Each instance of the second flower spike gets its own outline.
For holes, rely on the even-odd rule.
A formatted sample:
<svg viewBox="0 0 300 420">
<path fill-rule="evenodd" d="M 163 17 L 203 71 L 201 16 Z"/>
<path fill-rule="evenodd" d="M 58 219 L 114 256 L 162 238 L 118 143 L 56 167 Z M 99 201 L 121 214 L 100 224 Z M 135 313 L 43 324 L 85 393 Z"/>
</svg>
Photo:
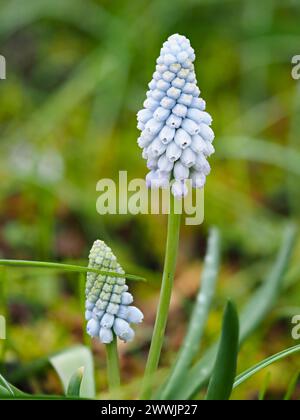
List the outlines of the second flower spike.
<svg viewBox="0 0 300 420">
<path fill-rule="evenodd" d="M 130 324 L 137 324 L 142 322 L 143 318 L 142 312 L 136 307 L 131 305 L 133 301 L 133 297 L 128 291 L 128 287 L 125 283 L 125 278 L 101 275 L 90 271 L 87 275 L 86 286 L 86 309 L 87 331 L 90 336 L 99 338 L 102 343 L 107 344 L 112 343 L 114 334 L 127 343 L 133 339 L 135 334 Z M 124 274 L 124 271 L 118 262 L 111 249 L 102 240 L 96 240 L 94 243 L 89 255 L 89 267 L 105 271 Z"/>
<path fill-rule="evenodd" d="M 143 109 L 138 112 L 138 129 L 142 132 L 137 143 L 143 150 L 143 156 L 147 161 L 147 165 L 150 170 L 146 178 L 147 186 L 152 187 L 165 187 L 170 181 L 174 181 L 172 188 L 173 196 L 180 197 L 186 195 L 187 191 L 186 180 L 190 179 L 194 188 L 203 188 L 207 176 L 210 171 L 210 166 L 206 159 L 215 151 L 212 145 L 214 134 L 211 128 L 212 118 L 205 110 L 206 104 L 200 96 L 200 91 L 198 87 L 193 63 L 195 59 L 194 51 L 186 37 L 174 34 L 164 43 L 157 61 L 156 70 L 150 83 Z"/>
</svg>

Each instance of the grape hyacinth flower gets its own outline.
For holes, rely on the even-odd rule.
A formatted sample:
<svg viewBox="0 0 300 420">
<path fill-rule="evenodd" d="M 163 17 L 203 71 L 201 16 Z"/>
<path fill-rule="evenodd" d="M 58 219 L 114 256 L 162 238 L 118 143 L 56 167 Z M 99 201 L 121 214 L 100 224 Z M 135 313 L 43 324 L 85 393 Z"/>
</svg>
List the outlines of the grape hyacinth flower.
<svg viewBox="0 0 300 420">
<path fill-rule="evenodd" d="M 90 336 L 99 338 L 102 343 L 107 344 L 112 343 L 114 334 L 125 342 L 131 341 L 135 334 L 130 325 L 131 323 L 136 324 L 141 323 L 143 319 L 143 314 L 139 309 L 130 305 L 133 301 L 133 297 L 128 291 L 128 287 L 125 283 L 125 278 L 121 277 L 112 277 L 99 274 L 92 272 L 88 272 L 86 283 L 86 308 L 87 332 Z M 125 274 L 112 251 L 103 241 L 97 240 L 94 243 L 89 255 L 89 267 L 110 272 Z"/>
<path fill-rule="evenodd" d="M 200 96 L 200 91 L 198 87 L 194 67 L 195 54 L 188 39 L 184 36 L 174 34 L 164 43 L 157 60 L 156 70 L 150 83 L 143 109 L 138 112 L 137 116 L 138 122 L 137 128 L 142 132 L 138 140 L 138 144 L 143 150 L 142 155 L 147 161 L 147 166 L 150 171 L 146 177 L 147 187 L 167 187 L 173 179 L 172 192 L 175 197 L 181 197 L 187 194 L 186 180 L 190 178 L 193 188 L 203 188 L 206 178 L 210 171 L 210 166 L 207 159 L 214 151 L 212 143 L 214 139 L 214 134 L 211 128 L 212 118 L 205 110 L 206 104 Z"/>
</svg>

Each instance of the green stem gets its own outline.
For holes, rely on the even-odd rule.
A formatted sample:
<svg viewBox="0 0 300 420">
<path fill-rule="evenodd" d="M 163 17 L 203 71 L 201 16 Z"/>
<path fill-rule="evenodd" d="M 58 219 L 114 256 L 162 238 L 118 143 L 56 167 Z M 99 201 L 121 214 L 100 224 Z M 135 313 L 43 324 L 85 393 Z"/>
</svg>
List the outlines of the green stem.
<svg viewBox="0 0 300 420">
<path fill-rule="evenodd" d="M 109 388 L 110 392 L 112 392 L 116 390 L 116 389 L 120 387 L 120 375 L 119 362 L 117 346 L 117 337 L 114 335 L 113 341 L 105 346 L 106 347 L 107 363 L 107 371 Z"/>
<path fill-rule="evenodd" d="M 145 400 L 151 398 L 153 375 L 158 366 L 159 360 L 164 338 L 172 290 L 176 265 L 177 253 L 178 249 L 180 226 L 181 214 L 176 214 L 175 209 L 175 200 L 171 194 L 170 205 L 170 213 L 168 219 L 168 226 L 166 248 L 164 267 L 160 296 L 157 313 L 150 349 L 146 366 L 141 395 L 140 398 Z"/>
<path fill-rule="evenodd" d="M 85 293 L 86 277 L 84 273 L 80 273 L 79 278 L 78 290 L 80 305 L 80 310 L 81 314 L 85 314 L 85 304 L 86 298 Z M 86 331 L 86 329 L 84 326 L 83 331 L 83 342 L 85 346 L 89 347 L 90 345 L 90 338 Z"/>
</svg>

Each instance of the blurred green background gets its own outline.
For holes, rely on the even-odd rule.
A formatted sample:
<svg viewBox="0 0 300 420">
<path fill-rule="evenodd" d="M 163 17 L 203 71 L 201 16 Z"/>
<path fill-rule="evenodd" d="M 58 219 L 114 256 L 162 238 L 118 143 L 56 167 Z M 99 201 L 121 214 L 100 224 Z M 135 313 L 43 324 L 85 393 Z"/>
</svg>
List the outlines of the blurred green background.
<svg viewBox="0 0 300 420">
<path fill-rule="evenodd" d="M 154 320 L 163 261 L 166 220 L 165 216 L 99 216 L 96 211 L 96 183 L 101 178 L 117 178 L 118 170 L 127 170 L 129 177 L 145 177 L 146 169 L 137 144 L 136 113 L 141 107 L 162 44 L 170 34 L 178 32 L 188 37 L 196 53 L 196 71 L 201 92 L 214 119 L 216 153 L 210 159 L 212 170 L 205 187 L 205 223 L 198 227 L 183 225 L 175 288 L 161 366 L 171 365 L 182 340 L 199 280 L 209 227 L 216 224 L 222 233 L 222 265 L 217 294 L 204 341 L 210 343 L 219 333 L 221 315 L 225 300 L 229 295 L 240 305 L 262 280 L 279 246 L 284 226 L 291 221 L 299 222 L 300 196 L 300 81 L 293 80 L 291 58 L 300 52 L 300 6 L 298 0 L 137 0 L 125 1 L 113 0 L 0 0 L 0 53 L 7 59 L 7 79 L 0 81 L 1 152 L 0 157 L 0 257 L 11 258 L 86 263 L 89 249 L 96 238 L 104 239 L 113 249 L 126 271 L 147 276 L 148 284 L 130 284 L 136 295 L 136 303 L 145 312 L 145 324 L 137 329 L 137 338 L 132 344 L 121 346 L 123 375 L 126 383 L 142 374 Z M 2 268 L 0 272 L 1 295 L 0 312 L 8 317 L 7 340 L 1 343 L 1 370 L 22 389 L 32 392 L 58 393 L 62 390 L 55 373 L 41 362 L 45 356 L 83 341 L 84 320 L 80 299 L 82 284 L 74 274 L 58 275 L 53 272 Z M 298 344 L 291 337 L 291 317 L 300 313 L 300 242 L 298 242 L 282 295 L 276 307 L 264 324 L 242 349 L 239 361 L 239 371 L 288 346 Z M 300 369 L 299 359 L 295 356 L 257 375 L 234 393 L 234 398 L 255 398 L 265 379 L 266 373 L 270 372 L 269 399 L 282 396 L 292 375 Z M 98 390 L 106 390 L 104 346 L 93 342 Z"/>
</svg>

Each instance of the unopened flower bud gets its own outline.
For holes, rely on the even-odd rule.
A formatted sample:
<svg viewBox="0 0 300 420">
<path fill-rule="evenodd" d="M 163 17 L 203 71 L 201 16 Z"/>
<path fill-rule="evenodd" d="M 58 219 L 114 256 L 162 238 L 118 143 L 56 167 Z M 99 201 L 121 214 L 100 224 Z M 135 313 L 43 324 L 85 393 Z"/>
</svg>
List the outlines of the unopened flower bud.
<svg viewBox="0 0 300 420">
<path fill-rule="evenodd" d="M 113 334 L 111 329 L 107 329 L 102 327 L 100 328 L 99 337 L 100 341 L 104 344 L 108 344 L 112 342 L 113 340 Z"/>
<path fill-rule="evenodd" d="M 187 118 L 183 120 L 182 124 L 182 128 L 188 133 L 192 136 L 199 133 L 199 127 L 197 123 L 196 123 L 192 120 L 188 118 Z"/>
</svg>

